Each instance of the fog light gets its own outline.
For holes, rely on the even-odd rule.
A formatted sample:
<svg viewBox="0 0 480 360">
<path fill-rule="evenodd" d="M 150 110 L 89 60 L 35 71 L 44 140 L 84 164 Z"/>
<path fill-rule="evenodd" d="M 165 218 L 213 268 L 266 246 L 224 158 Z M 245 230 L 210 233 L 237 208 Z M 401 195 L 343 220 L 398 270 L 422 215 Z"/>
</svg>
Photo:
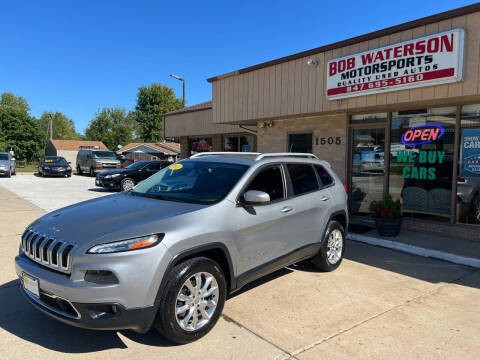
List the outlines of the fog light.
<svg viewBox="0 0 480 360">
<path fill-rule="evenodd" d="M 86 308 L 86 311 L 91 318 L 94 319 L 110 318 L 115 316 L 117 314 L 118 310 L 116 305 L 91 305 Z"/>
<path fill-rule="evenodd" d="M 117 278 L 113 272 L 105 270 L 88 270 L 85 274 L 85 278 L 84 276 L 85 281 L 101 285 L 107 285 L 118 284 L 119 282 L 118 278 Z"/>
</svg>

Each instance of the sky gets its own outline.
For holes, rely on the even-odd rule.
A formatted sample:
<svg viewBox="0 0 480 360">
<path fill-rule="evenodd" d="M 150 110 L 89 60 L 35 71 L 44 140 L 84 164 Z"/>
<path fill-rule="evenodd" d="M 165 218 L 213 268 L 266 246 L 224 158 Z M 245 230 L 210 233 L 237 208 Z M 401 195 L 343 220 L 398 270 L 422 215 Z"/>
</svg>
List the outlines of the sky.
<svg viewBox="0 0 480 360">
<path fill-rule="evenodd" d="M 74 120 L 78 132 L 83 133 L 96 111 L 104 107 L 120 106 L 130 110 L 134 109 L 138 87 L 157 82 L 173 87 L 178 97 L 182 96 L 181 82 L 168 76 L 173 73 L 186 79 L 186 106 L 211 100 L 211 85 L 205 80 L 210 77 L 359 35 L 440 12 L 474 3 L 473 1 L 442 0 L 430 1 L 406 0 L 400 2 L 363 0 L 351 1 L 245 1 L 179 1 L 35 0 L 0 1 L 0 30 L 3 35 L 0 44 L 0 93 L 9 92 L 25 97 L 31 108 L 31 115 L 39 117 L 43 111 L 59 111 Z"/>
</svg>

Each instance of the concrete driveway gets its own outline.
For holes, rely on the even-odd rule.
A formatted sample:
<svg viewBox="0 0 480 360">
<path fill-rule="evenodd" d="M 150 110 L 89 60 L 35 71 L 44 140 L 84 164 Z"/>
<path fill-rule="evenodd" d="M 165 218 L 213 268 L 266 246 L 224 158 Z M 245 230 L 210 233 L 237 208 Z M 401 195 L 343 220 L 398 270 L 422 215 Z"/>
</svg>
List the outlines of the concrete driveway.
<svg viewBox="0 0 480 360">
<path fill-rule="evenodd" d="M 143 335 L 128 331 L 116 332 L 97 332 L 73 328 L 53 320 L 31 307 L 20 293 L 14 270 L 13 259 L 18 250 L 19 238 L 26 225 L 45 212 L 36 206 L 2 187 L 6 183 L 0 180 L 0 305 L 0 346 L 2 359 L 23 359 L 34 355 L 38 359 L 63 359 L 67 358 L 96 359 L 168 359 L 172 358 L 225 359 L 411 359 L 478 359 L 480 352 L 480 272 L 470 268 L 352 242 L 348 243 L 347 257 L 341 267 L 333 273 L 321 273 L 304 264 L 281 270 L 251 285 L 227 301 L 223 316 L 210 334 L 200 341 L 184 346 L 176 346 L 165 341 L 153 331 Z M 30 200 L 48 208 L 46 199 L 39 200 L 34 189 L 37 183 L 31 183 Z M 13 181 L 22 181 L 20 175 L 5 185 L 14 190 Z M 89 197 L 91 192 L 85 187 Z"/>
</svg>

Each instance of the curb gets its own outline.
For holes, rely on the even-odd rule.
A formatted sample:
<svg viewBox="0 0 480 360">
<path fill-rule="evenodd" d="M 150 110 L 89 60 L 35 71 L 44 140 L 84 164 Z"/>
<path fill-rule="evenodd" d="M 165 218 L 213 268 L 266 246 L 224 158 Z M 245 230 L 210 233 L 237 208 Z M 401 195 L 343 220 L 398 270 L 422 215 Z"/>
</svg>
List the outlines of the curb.
<svg viewBox="0 0 480 360">
<path fill-rule="evenodd" d="M 464 265 L 476 268 L 480 268 L 480 259 L 476 258 L 471 258 L 453 254 L 437 250 L 429 249 L 394 241 L 377 238 L 353 233 L 348 233 L 347 239 L 372 245 L 391 249 L 403 252 L 420 256 L 442 260 L 461 265 Z"/>
</svg>

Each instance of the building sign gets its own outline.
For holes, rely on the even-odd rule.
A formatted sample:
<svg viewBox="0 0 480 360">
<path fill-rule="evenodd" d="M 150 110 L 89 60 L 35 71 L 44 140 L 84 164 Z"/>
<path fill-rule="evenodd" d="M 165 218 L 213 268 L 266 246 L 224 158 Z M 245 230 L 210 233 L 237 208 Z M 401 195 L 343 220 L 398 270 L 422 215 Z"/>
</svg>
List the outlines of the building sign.
<svg viewBox="0 0 480 360">
<path fill-rule="evenodd" d="M 462 77 L 463 56 L 464 48 L 464 29 L 455 29 L 444 32 L 372 50 L 357 54 L 330 60 L 327 65 L 327 99 L 332 100 L 381 92 L 398 90 L 410 88 L 435 85 L 460 81 Z"/>
<path fill-rule="evenodd" d="M 426 124 L 413 127 L 405 132 L 402 137 L 402 142 L 406 145 L 421 145 L 436 141 L 444 135 L 445 131 L 444 127 L 440 125 Z"/>
<path fill-rule="evenodd" d="M 461 146 L 461 163 L 460 176 L 465 178 L 474 177 L 480 177 L 480 129 L 467 129 L 463 130 Z"/>
</svg>

